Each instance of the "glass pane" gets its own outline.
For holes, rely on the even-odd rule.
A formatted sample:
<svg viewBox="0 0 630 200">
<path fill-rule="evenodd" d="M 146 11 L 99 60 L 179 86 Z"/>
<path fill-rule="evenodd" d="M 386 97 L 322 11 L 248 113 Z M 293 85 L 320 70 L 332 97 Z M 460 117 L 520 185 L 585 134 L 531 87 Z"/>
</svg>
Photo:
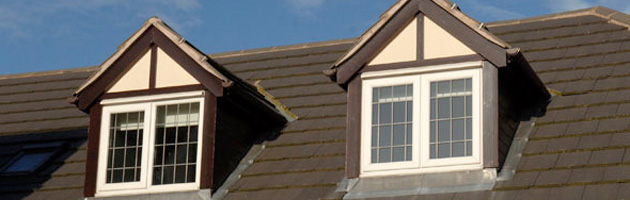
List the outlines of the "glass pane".
<svg viewBox="0 0 630 200">
<path fill-rule="evenodd" d="M 406 102 L 395 102 L 393 105 L 393 122 L 395 123 L 402 122 L 406 121 L 405 116 L 406 118 Z"/>
<path fill-rule="evenodd" d="M 154 167 L 153 176 L 153 185 L 158 185 L 162 183 L 162 168 L 160 167 Z"/>
<path fill-rule="evenodd" d="M 115 147 L 124 147 L 125 143 L 125 131 L 119 130 L 117 130 L 115 136 Z"/>
<path fill-rule="evenodd" d="M 165 123 L 165 119 L 166 111 L 164 106 L 158 106 L 157 109 L 156 113 L 157 115 L 156 120 L 158 124 L 163 124 Z"/>
<path fill-rule="evenodd" d="M 373 125 L 372 130 L 371 147 L 378 147 L 378 129 L 375 125 L 374 127 Z"/>
<path fill-rule="evenodd" d="M 407 147 L 406 148 L 406 161 L 408 161 L 412 160 L 412 148 L 413 147 L 409 146 Z"/>
<path fill-rule="evenodd" d="M 438 147 L 438 158 L 445 158 L 450 157 L 450 144 L 439 144 Z"/>
<path fill-rule="evenodd" d="M 174 167 L 172 166 L 167 166 L 163 168 L 164 172 L 163 173 L 163 184 L 169 184 L 173 183 L 174 179 L 173 174 L 174 176 Z"/>
<path fill-rule="evenodd" d="M 165 129 L 166 128 L 160 127 L 156 129 L 156 139 L 155 144 L 162 144 L 164 143 L 164 139 Z"/>
<path fill-rule="evenodd" d="M 452 91 L 453 93 L 464 92 L 465 90 L 465 83 L 463 79 L 459 79 L 461 80 L 453 80 L 452 83 Z"/>
<path fill-rule="evenodd" d="M 125 167 L 135 167 L 136 165 L 136 149 L 134 148 L 130 148 L 126 150 L 125 165 Z"/>
<path fill-rule="evenodd" d="M 392 87 L 381 87 L 380 90 L 379 96 L 380 95 L 379 99 L 382 100 L 392 98 Z"/>
<path fill-rule="evenodd" d="M 450 141 L 451 139 L 450 129 L 451 123 L 450 125 L 450 120 L 442 120 L 438 122 L 438 141 L 441 142 Z"/>
<path fill-rule="evenodd" d="M 183 144 L 185 145 L 177 145 L 177 150 L 176 163 L 179 164 L 183 163 L 187 163 L 187 145 Z"/>
<path fill-rule="evenodd" d="M 164 156 L 164 164 L 172 164 L 174 163 L 175 155 L 175 146 L 169 145 L 165 147 Z"/>
<path fill-rule="evenodd" d="M 431 82 L 430 87 L 430 97 L 436 97 L 437 91 L 437 84 L 435 82 Z"/>
<path fill-rule="evenodd" d="M 438 94 L 446 94 L 451 92 L 450 85 L 450 81 L 441 81 L 439 82 L 438 83 Z"/>
<path fill-rule="evenodd" d="M 124 161 L 124 156 L 125 150 L 123 149 L 117 149 L 115 150 L 114 151 L 114 168 L 118 168 L 123 167 Z"/>
<path fill-rule="evenodd" d="M 51 152 L 42 152 L 38 153 L 27 153 L 23 154 L 17 159 L 11 163 L 8 167 L 3 170 L 3 172 L 7 173 L 22 172 L 29 172 L 35 170 L 44 163 L 51 157 L 53 153 Z"/>
<path fill-rule="evenodd" d="M 453 157 L 460 157 L 465 155 L 465 153 L 464 142 L 454 142 L 452 146 L 452 151 Z"/>
<path fill-rule="evenodd" d="M 125 169 L 124 172 L 124 182 L 131 182 L 135 181 L 135 169 L 133 168 L 131 169 Z"/>
<path fill-rule="evenodd" d="M 467 156 L 471 156 L 472 154 L 472 142 L 468 141 L 467 143 L 466 141 L 466 154 Z"/>
<path fill-rule="evenodd" d="M 168 127 L 170 128 L 166 128 L 166 132 L 165 143 L 167 144 L 171 144 L 175 143 L 176 133 L 176 128 L 174 127 Z"/>
<path fill-rule="evenodd" d="M 197 155 L 197 145 L 195 144 L 190 144 L 188 148 L 189 148 L 188 157 L 188 163 L 196 163 Z"/>
<path fill-rule="evenodd" d="M 463 131 L 465 131 L 464 127 L 465 127 L 464 123 L 464 119 L 454 119 L 453 122 L 452 130 L 453 140 L 464 140 L 465 132 Z"/>
<path fill-rule="evenodd" d="M 195 165 L 188 165 L 187 178 L 186 182 L 195 182 L 196 174 L 196 169 Z"/>
<path fill-rule="evenodd" d="M 431 145 L 430 146 L 430 157 L 431 159 L 436 158 L 437 158 L 437 145 L 433 144 Z"/>
<path fill-rule="evenodd" d="M 467 120 L 466 118 L 466 139 L 472 139 L 472 119 L 468 118 Z"/>
<path fill-rule="evenodd" d="M 430 102 L 430 119 L 436 119 L 437 113 L 436 108 L 437 110 L 437 103 L 436 99 L 431 99 Z"/>
<path fill-rule="evenodd" d="M 473 79 L 468 78 L 470 79 L 466 79 L 466 91 L 472 91 L 472 84 L 471 80 Z"/>
<path fill-rule="evenodd" d="M 377 88 L 373 88 L 372 94 L 373 98 L 372 102 L 375 103 L 379 101 L 379 89 Z"/>
<path fill-rule="evenodd" d="M 121 169 L 115 169 L 114 171 L 113 169 L 112 182 L 113 183 L 119 183 L 123 181 L 123 170 Z"/>
<path fill-rule="evenodd" d="M 189 129 L 190 134 L 189 135 L 189 141 L 192 142 L 196 142 L 198 137 L 198 126 L 190 126 Z"/>
<path fill-rule="evenodd" d="M 136 146 L 137 142 L 137 132 L 133 131 L 131 131 L 127 133 L 127 139 L 126 137 L 127 146 Z"/>
<path fill-rule="evenodd" d="M 405 148 L 403 147 L 397 147 L 393 148 L 393 157 L 392 161 L 396 162 L 399 161 L 404 161 L 405 159 Z"/>
<path fill-rule="evenodd" d="M 178 110 L 178 106 L 176 105 L 170 105 L 166 106 L 166 116 L 165 121 L 167 126 L 171 126 L 175 124 L 176 120 L 176 118 Z"/>
<path fill-rule="evenodd" d="M 411 97 L 412 95 L 413 97 L 413 85 L 409 84 L 410 85 L 406 85 L 407 91 L 407 96 Z"/>
<path fill-rule="evenodd" d="M 177 167 L 176 165 L 175 178 L 175 183 L 184 183 L 186 180 L 186 169 L 187 169 L 186 165 L 178 165 Z"/>
<path fill-rule="evenodd" d="M 159 146 L 157 146 L 155 147 L 154 165 L 161 165 L 163 162 L 163 147 Z"/>
<path fill-rule="evenodd" d="M 379 104 L 380 109 L 379 116 L 380 116 L 379 120 L 380 124 L 391 123 L 392 121 L 392 104 L 390 103 L 381 103 L 383 104 Z"/>
<path fill-rule="evenodd" d="M 464 97 L 460 97 L 462 96 L 458 97 L 453 97 L 452 100 L 452 114 L 453 118 L 462 117 L 464 117 L 465 113 L 465 106 Z"/>
<path fill-rule="evenodd" d="M 393 97 L 396 98 L 404 97 L 408 96 L 406 94 L 406 85 L 403 85 L 399 86 L 394 86 Z"/>
<path fill-rule="evenodd" d="M 177 132 L 177 142 L 180 143 L 186 143 L 188 140 L 188 127 L 186 126 L 182 127 L 178 127 Z"/>
<path fill-rule="evenodd" d="M 391 146 L 392 129 L 391 126 L 381 126 L 379 129 L 379 146 L 382 147 L 387 146 Z"/>
<path fill-rule="evenodd" d="M 437 128 L 436 123 L 437 122 L 434 121 L 430 122 L 430 142 L 436 142 L 437 132 Z"/>
<path fill-rule="evenodd" d="M 379 151 L 379 162 L 382 163 L 387 162 L 391 162 L 391 148 L 380 148 Z"/>
<path fill-rule="evenodd" d="M 450 112 L 451 114 L 450 108 L 451 106 L 450 97 L 445 97 L 447 98 L 439 98 L 438 101 L 438 119 L 450 118 Z"/>
<path fill-rule="evenodd" d="M 472 97 L 470 96 L 466 96 L 466 116 L 472 116 Z"/>
<path fill-rule="evenodd" d="M 371 149 L 371 163 L 376 163 L 378 162 L 377 158 L 378 154 L 377 153 L 377 149 Z"/>
<path fill-rule="evenodd" d="M 405 125 L 394 125 L 393 130 L 393 144 L 394 146 L 399 145 L 405 145 L 405 139 L 406 135 L 405 130 Z"/>
<path fill-rule="evenodd" d="M 372 124 L 378 124 L 379 113 L 378 104 L 373 104 L 372 107 Z"/>
</svg>

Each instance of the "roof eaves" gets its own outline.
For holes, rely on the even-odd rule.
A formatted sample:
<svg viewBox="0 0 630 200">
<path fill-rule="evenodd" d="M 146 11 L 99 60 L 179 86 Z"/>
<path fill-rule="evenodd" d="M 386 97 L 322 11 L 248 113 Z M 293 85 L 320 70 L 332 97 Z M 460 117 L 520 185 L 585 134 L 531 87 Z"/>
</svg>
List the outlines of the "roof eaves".
<svg viewBox="0 0 630 200">
<path fill-rule="evenodd" d="M 605 7 L 599 6 L 589 8 L 571 11 L 551 14 L 533 17 L 527 18 L 510 20 L 491 22 L 485 26 L 490 27 L 507 26 L 528 23 L 545 21 L 559 19 L 577 17 L 582 16 L 586 16 L 590 15 L 599 17 L 605 19 L 607 19 L 610 23 L 625 27 L 630 27 L 630 15 Z"/>
</svg>

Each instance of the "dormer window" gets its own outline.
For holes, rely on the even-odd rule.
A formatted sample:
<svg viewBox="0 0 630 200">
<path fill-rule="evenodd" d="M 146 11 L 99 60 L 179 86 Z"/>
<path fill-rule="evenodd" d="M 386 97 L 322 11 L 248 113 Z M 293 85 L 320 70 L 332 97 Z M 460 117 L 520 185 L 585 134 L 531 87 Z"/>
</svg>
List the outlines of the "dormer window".
<svg viewBox="0 0 630 200">
<path fill-rule="evenodd" d="M 134 99 L 118 99 L 114 101 L 102 101 L 103 108 L 99 156 L 97 183 L 99 194 L 105 194 L 109 191 L 115 191 L 120 194 L 121 189 L 130 193 L 139 190 L 162 192 L 175 189 L 180 190 L 199 188 L 199 177 L 201 148 L 200 143 L 203 124 L 201 120 L 203 116 L 203 92 L 189 92 L 172 95 L 181 97 L 175 100 L 154 98 L 151 102 L 133 103 L 121 103 Z M 166 185 L 173 185 L 178 187 L 170 187 Z"/>
<path fill-rule="evenodd" d="M 483 24 L 477 22 L 459 11 L 456 5 L 444 1 L 424 0 L 400 0 L 382 15 L 381 19 L 358 39 L 356 44 L 329 69 L 323 72 L 348 91 L 346 172 L 348 183 L 347 193 L 344 199 L 386 197 L 382 195 L 399 196 L 436 193 L 443 191 L 460 192 L 491 189 L 504 162 L 519 121 L 531 117 L 533 113 L 540 113 L 550 96 L 521 53 L 484 29 Z M 466 174 L 466 180 L 458 179 L 462 174 Z M 435 184 L 434 179 L 441 179 Z"/>
<path fill-rule="evenodd" d="M 476 68 L 434 73 L 409 74 L 392 77 L 379 77 L 379 72 L 364 74 L 362 94 L 362 108 L 364 112 L 362 118 L 361 148 L 362 174 L 367 175 L 397 174 L 442 171 L 450 169 L 482 169 L 480 122 L 481 82 L 480 78 L 482 62 L 478 62 Z"/>
<path fill-rule="evenodd" d="M 134 196 L 138 198 L 147 198 L 159 192 L 165 199 L 194 198 L 209 199 L 213 191 L 220 187 L 254 143 L 263 141 L 275 136 L 288 120 L 271 98 L 260 93 L 258 88 L 240 79 L 194 47 L 157 18 L 150 18 L 143 26 L 121 45 L 120 49 L 104 62 L 98 71 L 80 87 L 71 101 L 81 110 L 90 114 L 84 197 Z"/>
</svg>

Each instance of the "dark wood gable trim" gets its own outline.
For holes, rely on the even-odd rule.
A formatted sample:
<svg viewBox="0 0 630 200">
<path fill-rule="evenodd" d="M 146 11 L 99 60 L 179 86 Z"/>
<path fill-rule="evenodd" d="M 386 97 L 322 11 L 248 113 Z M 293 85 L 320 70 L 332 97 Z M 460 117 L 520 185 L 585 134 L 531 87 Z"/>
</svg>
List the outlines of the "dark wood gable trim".
<svg viewBox="0 0 630 200">
<path fill-rule="evenodd" d="M 479 55 L 454 57 L 454 60 L 469 60 L 473 58 L 482 58 L 480 60 L 487 60 L 498 67 L 506 66 L 507 57 L 506 50 L 488 40 L 479 34 L 455 17 L 430 0 L 411 0 L 382 27 L 359 51 L 345 62 L 341 64 L 337 67 L 336 80 L 339 85 L 346 85 L 358 73 L 364 70 L 373 71 L 377 69 L 366 69 L 366 64 L 398 33 L 404 28 L 407 22 L 415 16 L 418 20 L 417 35 L 418 33 L 417 49 L 418 53 L 416 61 L 409 62 L 405 62 L 401 65 L 395 64 L 399 69 L 404 66 L 413 67 L 425 66 L 429 63 L 433 65 L 440 64 L 454 63 L 450 58 L 443 58 L 424 60 L 424 47 L 423 40 L 424 28 L 423 17 L 425 16 L 431 19 L 441 27 L 457 38 L 462 38 L 459 40 Z M 369 68 L 375 67 L 371 65 Z"/>
<path fill-rule="evenodd" d="M 103 95 L 111 84 L 121 76 L 145 53 L 150 49 L 157 49 L 158 46 L 167 54 L 171 57 L 190 74 L 201 83 L 201 85 L 216 96 L 223 96 L 223 90 L 222 81 L 215 76 L 211 74 L 183 51 L 165 35 L 155 27 L 151 26 L 123 53 L 121 57 L 117 60 L 91 84 L 86 87 L 78 96 L 78 100 L 77 105 L 79 109 L 86 111 Z M 152 51 L 150 78 L 150 90 L 155 88 L 155 81 L 156 55 L 157 51 Z"/>
<path fill-rule="evenodd" d="M 84 190 L 84 197 L 94 197 L 96 192 L 97 176 L 98 163 L 100 134 L 102 111 L 102 107 L 99 103 L 90 108 L 90 117 L 88 133 L 87 153 L 87 157 L 85 169 Z"/>
<path fill-rule="evenodd" d="M 337 78 L 337 84 L 345 84 L 349 82 L 363 66 L 389 42 L 391 38 L 395 37 L 397 33 L 399 33 L 409 21 L 413 17 L 420 11 L 417 8 L 417 1 L 410 1 L 388 22 L 384 26 L 384 27 L 375 34 L 355 55 L 351 57 L 345 62 L 338 67 Z"/>
</svg>

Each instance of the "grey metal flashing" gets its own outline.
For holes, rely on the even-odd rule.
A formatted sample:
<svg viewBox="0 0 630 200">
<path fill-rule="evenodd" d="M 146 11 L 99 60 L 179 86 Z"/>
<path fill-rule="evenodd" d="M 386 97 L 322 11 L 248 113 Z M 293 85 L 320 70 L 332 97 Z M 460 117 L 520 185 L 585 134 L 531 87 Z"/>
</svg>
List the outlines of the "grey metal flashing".
<svg viewBox="0 0 630 200">
<path fill-rule="evenodd" d="M 173 199 L 184 200 L 210 200 L 211 193 L 211 189 L 204 189 L 200 190 L 190 191 L 185 192 L 167 193 L 159 193 L 139 195 L 129 196 L 124 196 L 102 197 L 95 197 L 83 198 L 86 200 L 169 200 Z"/>
<path fill-rule="evenodd" d="M 497 174 L 496 169 L 492 168 L 476 170 L 448 172 L 399 176 L 375 177 L 351 179 L 346 181 L 347 188 L 347 192 L 343 199 L 353 199 L 376 198 L 404 196 L 449 193 L 491 190 L 495 185 Z"/>
<path fill-rule="evenodd" d="M 235 184 L 236 184 L 241 177 L 243 172 L 251 166 L 256 158 L 260 155 L 265 148 L 267 142 L 263 142 L 262 144 L 253 146 L 241 161 L 234 171 L 231 173 L 221 187 L 219 187 L 212 197 L 211 200 L 221 200 L 229 193 L 229 189 Z"/>
<path fill-rule="evenodd" d="M 536 122 L 538 118 L 533 117 L 528 121 L 520 122 L 519 126 L 515 134 L 507 156 L 504 164 L 502 169 L 499 173 L 497 177 L 497 181 L 504 181 L 511 180 L 515 173 L 518 165 L 522 157 L 522 153 L 529 139 L 529 135 L 533 132 Z"/>
</svg>

